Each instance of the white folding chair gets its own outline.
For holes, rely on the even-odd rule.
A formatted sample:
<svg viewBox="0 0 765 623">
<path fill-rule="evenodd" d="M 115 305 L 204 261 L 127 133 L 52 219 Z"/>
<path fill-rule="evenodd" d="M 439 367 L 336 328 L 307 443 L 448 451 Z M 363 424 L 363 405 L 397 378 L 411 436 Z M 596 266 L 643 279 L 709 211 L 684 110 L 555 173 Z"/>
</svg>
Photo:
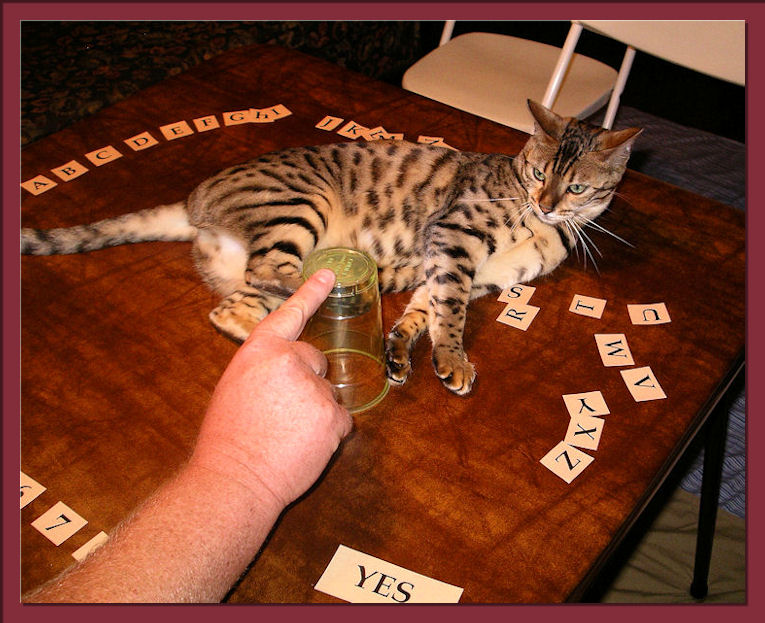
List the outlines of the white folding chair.
<svg viewBox="0 0 765 623">
<path fill-rule="evenodd" d="M 543 100 L 554 103 L 572 62 L 572 55 L 581 33 L 584 28 L 624 43 L 627 47 L 612 93 L 602 126 L 611 129 L 624 87 L 637 49 L 687 68 L 739 85 L 745 85 L 745 21 L 659 21 L 653 20 L 603 21 L 579 20 L 573 21 Z"/>
<path fill-rule="evenodd" d="M 587 117 L 606 104 L 617 76 L 615 69 L 601 62 L 573 52 L 576 41 L 564 43 L 567 65 L 563 72 L 558 67 L 562 50 L 557 47 L 517 37 L 488 33 L 468 33 L 452 38 L 454 20 L 446 21 L 439 46 L 408 69 L 403 77 L 402 86 L 408 90 L 468 112 L 529 133 L 533 132 L 534 122 L 525 102 L 530 99 L 541 102 L 562 116 Z M 544 98 L 551 77 L 558 68 L 558 79 L 554 98 Z"/>
</svg>

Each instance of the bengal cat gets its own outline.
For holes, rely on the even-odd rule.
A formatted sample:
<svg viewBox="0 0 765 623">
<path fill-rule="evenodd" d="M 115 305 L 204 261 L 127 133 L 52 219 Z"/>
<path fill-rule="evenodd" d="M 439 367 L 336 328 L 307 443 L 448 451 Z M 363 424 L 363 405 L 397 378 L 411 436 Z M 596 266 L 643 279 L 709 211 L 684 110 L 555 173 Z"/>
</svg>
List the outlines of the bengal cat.
<svg viewBox="0 0 765 623">
<path fill-rule="evenodd" d="M 223 171 L 201 183 L 186 200 L 87 225 L 47 230 L 22 229 L 22 253 L 43 255 L 85 252 L 125 243 L 160 240 L 192 241 L 195 263 L 204 280 L 224 298 L 209 316 L 215 328 L 239 341 L 300 285 L 302 260 L 315 248 L 345 246 L 367 251 L 377 263 L 382 292 L 413 290 L 410 302 L 389 333 L 386 345 L 387 375 L 394 384 L 404 384 L 411 370 L 410 354 L 415 342 L 427 328 L 431 339 L 434 371 L 448 389 L 460 395 L 470 391 L 477 373 L 463 350 L 463 331 L 469 299 L 530 280 L 554 270 L 578 243 L 586 244 L 582 227 L 592 226 L 610 202 L 623 175 L 638 128 L 610 131 L 557 115 L 532 101 L 529 107 L 536 121 L 534 132 L 517 157 L 467 152 L 400 141 L 347 143 L 298 148 L 267 154 Z"/>
</svg>

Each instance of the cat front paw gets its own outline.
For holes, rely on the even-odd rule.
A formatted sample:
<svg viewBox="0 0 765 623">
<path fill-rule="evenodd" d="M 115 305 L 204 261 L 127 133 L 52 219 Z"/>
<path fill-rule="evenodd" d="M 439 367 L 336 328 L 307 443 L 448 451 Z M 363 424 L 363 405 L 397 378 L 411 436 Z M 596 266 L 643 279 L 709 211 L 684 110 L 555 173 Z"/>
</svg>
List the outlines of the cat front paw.
<svg viewBox="0 0 765 623">
<path fill-rule="evenodd" d="M 433 364 L 436 374 L 447 389 L 459 395 L 464 395 L 470 392 L 476 376 L 475 368 L 473 364 L 469 362 L 465 353 L 452 347 L 435 347 L 433 351 Z"/>
<path fill-rule="evenodd" d="M 401 336 L 394 331 L 387 337 L 385 350 L 386 360 L 386 374 L 389 381 L 396 385 L 403 385 L 406 381 L 411 371 L 410 351 L 407 341 Z"/>
</svg>

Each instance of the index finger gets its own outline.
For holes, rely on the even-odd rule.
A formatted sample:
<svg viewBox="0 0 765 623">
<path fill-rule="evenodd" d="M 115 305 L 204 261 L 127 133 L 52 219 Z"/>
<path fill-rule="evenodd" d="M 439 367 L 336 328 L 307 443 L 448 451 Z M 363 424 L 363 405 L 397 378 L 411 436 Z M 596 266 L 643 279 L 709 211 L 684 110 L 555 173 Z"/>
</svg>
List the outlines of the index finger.
<svg viewBox="0 0 765 623">
<path fill-rule="evenodd" d="M 293 341 L 298 338 L 307 322 L 325 300 L 335 284 L 335 275 L 330 269 L 320 269 L 302 284 L 300 288 L 277 309 L 269 314 L 254 330 L 252 334 L 267 332 L 278 337 Z"/>
</svg>

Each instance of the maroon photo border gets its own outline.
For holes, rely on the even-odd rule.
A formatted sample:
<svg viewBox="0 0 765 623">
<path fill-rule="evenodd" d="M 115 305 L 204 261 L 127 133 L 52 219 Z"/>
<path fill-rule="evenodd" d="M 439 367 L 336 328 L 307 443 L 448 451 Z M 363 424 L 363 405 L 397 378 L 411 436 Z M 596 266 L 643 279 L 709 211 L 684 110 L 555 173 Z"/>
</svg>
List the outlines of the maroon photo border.
<svg viewBox="0 0 765 623">
<path fill-rule="evenodd" d="M 3 69 L 3 227 L 2 231 L 3 319 L 3 474 L 2 621 L 103 621 L 106 616 L 110 622 L 161 620 L 178 616 L 186 623 L 219 618 L 235 621 L 278 620 L 323 620 L 386 621 L 392 616 L 389 606 L 343 605 L 218 605 L 169 606 L 147 605 L 23 605 L 19 603 L 20 569 L 19 518 L 14 495 L 19 470 L 20 348 L 20 271 L 19 267 L 20 177 L 19 143 L 20 131 L 20 22 L 24 20 L 330 20 L 489 20 L 650 19 L 746 19 L 748 31 L 747 120 L 747 158 L 747 237 L 756 244 L 747 247 L 747 366 L 750 379 L 760 379 L 763 368 L 757 347 L 762 341 L 762 326 L 758 321 L 763 295 L 755 282 L 760 266 L 763 245 L 756 238 L 763 231 L 759 200 L 763 195 L 759 182 L 763 133 L 762 94 L 764 72 L 754 71 L 765 46 L 765 3 L 683 2 L 590 3 L 541 1 L 524 3 L 502 2 L 453 3 L 445 2 L 302 2 L 251 2 L 195 3 L 181 2 L 69 3 L 3 2 L 2 25 Z M 688 616 L 695 622 L 746 621 L 762 618 L 762 531 L 762 503 L 757 491 L 763 462 L 751 443 L 762 437 L 762 420 L 758 419 L 762 393 L 755 382 L 747 386 L 748 435 L 747 510 L 747 605 L 649 605 L 629 606 L 600 604 L 411 606 L 395 612 L 396 620 L 427 617 L 432 620 L 518 621 L 587 620 L 619 621 L 658 617 Z M 166 608 L 184 608 L 170 613 Z M 693 608 L 688 613 L 676 608 Z"/>
</svg>

